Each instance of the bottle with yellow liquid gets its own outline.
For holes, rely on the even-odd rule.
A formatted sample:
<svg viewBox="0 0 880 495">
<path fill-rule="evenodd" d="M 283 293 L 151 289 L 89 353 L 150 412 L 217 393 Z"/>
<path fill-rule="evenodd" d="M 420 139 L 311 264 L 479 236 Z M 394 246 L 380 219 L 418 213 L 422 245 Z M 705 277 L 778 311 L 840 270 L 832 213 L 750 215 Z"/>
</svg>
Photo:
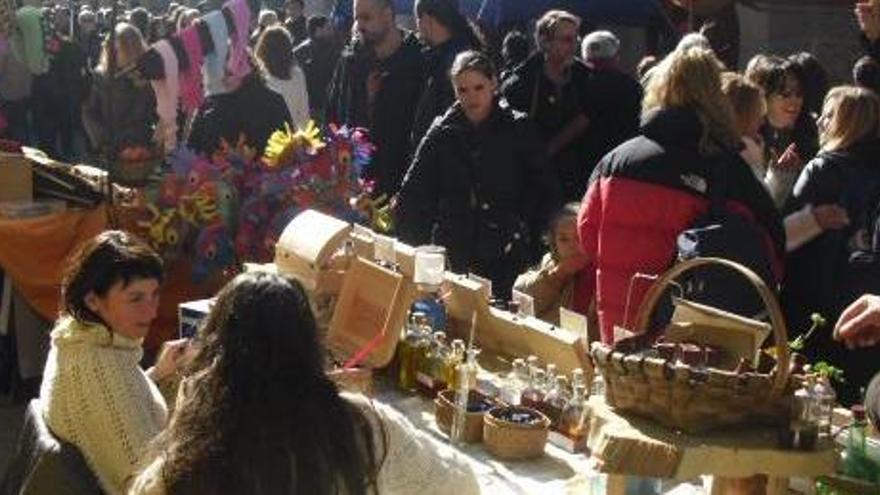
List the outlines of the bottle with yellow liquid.
<svg viewBox="0 0 880 495">
<path fill-rule="evenodd" d="M 425 354 L 430 342 L 430 335 L 427 330 L 429 327 L 426 315 L 415 311 L 410 317 L 405 334 L 398 348 L 398 385 L 403 390 L 411 392 L 416 391 L 417 385 L 416 374 L 421 360 Z"/>
<path fill-rule="evenodd" d="M 445 362 L 444 372 L 447 388 L 456 389 L 458 381 L 456 374 L 456 369 L 459 363 L 463 362 L 465 357 L 465 342 L 461 339 L 454 339 L 451 344 L 449 353 Z"/>
</svg>

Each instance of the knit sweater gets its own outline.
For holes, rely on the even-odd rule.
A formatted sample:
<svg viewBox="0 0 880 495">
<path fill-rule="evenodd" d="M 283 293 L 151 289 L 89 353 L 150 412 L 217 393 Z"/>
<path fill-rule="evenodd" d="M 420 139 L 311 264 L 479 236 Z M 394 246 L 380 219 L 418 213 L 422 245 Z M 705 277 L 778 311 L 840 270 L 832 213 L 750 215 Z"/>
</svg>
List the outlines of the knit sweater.
<svg viewBox="0 0 880 495">
<path fill-rule="evenodd" d="M 372 428 L 374 445 L 382 446 L 384 433 L 386 456 L 378 475 L 378 493 L 385 495 L 436 495 L 448 494 L 467 495 L 479 493 L 480 489 L 474 472 L 463 455 L 447 445 L 438 442 L 414 426 L 401 413 L 386 405 L 372 401 L 361 395 L 342 393 L 343 398 L 364 411 Z M 159 457 L 146 468 L 135 480 L 128 495 L 165 495 L 166 491 L 162 478 L 163 458 Z"/>
<path fill-rule="evenodd" d="M 112 495 L 124 493 L 126 482 L 143 454 L 147 443 L 159 433 L 166 423 L 167 411 L 165 402 L 157 388 L 138 365 L 142 355 L 141 341 L 110 333 L 104 326 L 83 324 L 67 316 L 57 322 L 51 334 L 52 346 L 47 359 L 40 395 L 45 420 L 54 435 L 78 447 L 98 479 L 105 493 Z"/>
</svg>

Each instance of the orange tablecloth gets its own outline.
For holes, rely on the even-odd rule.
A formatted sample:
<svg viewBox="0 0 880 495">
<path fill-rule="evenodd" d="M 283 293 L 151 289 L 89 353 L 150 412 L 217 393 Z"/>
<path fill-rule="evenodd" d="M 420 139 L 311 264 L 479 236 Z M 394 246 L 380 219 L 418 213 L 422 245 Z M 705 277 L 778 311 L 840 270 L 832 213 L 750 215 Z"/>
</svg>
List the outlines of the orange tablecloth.
<svg viewBox="0 0 880 495">
<path fill-rule="evenodd" d="M 70 211 L 29 219 L 5 219 L 0 216 L 0 264 L 29 304 L 44 318 L 52 322 L 58 315 L 61 279 L 65 261 L 78 245 L 107 228 L 106 206 L 93 209 Z M 166 266 L 166 280 L 162 288 L 162 297 L 158 316 L 145 343 L 147 350 L 156 349 L 161 343 L 177 335 L 177 307 L 180 302 L 213 296 L 223 280 L 216 280 L 200 285 L 193 284 L 190 279 L 190 263 L 184 259 Z"/>
</svg>

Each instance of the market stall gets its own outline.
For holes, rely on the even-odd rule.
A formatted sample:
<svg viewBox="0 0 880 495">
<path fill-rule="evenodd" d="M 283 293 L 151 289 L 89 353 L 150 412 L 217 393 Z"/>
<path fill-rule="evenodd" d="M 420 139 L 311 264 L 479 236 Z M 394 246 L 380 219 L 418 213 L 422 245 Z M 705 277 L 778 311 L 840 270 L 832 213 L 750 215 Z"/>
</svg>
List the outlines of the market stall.
<svg viewBox="0 0 880 495">
<path fill-rule="evenodd" d="M 342 387 L 364 391 L 402 411 L 415 424 L 442 441 L 452 441 L 471 458 L 487 493 L 527 493 L 539 489 L 550 492 L 625 493 L 641 485 L 649 493 L 702 493 L 702 477 L 707 476 L 713 493 L 787 493 L 789 486 L 812 487 L 814 478 L 835 473 L 839 454 L 829 433 L 850 423 L 841 409 L 832 417 L 829 407 L 825 434 L 808 442 L 805 430 L 798 429 L 799 441 L 783 437 L 802 422 L 801 375 L 754 369 L 723 372 L 734 380 L 766 387 L 765 399 L 758 394 L 736 400 L 733 388 L 727 407 L 736 414 L 716 413 L 717 419 L 699 424 L 689 422 L 707 410 L 686 395 L 675 395 L 680 411 L 694 410 L 680 425 L 649 410 L 639 413 L 621 399 L 620 376 L 599 377 L 595 365 L 601 345 L 588 356 L 585 318 L 566 314 L 559 328 L 535 319 L 518 301 L 503 308 L 490 304 L 486 282 L 475 276 L 432 272 L 430 257 L 443 249 L 413 248 L 369 230 L 308 210 L 287 226 L 276 249 L 275 263 L 252 269 L 271 269 L 300 279 L 309 290 L 327 332 L 327 344 L 335 361 L 331 371 Z M 552 390 L 541 400 L 527 404 L 527 388 L 516 389 L 511 402 L 511 383 L 526 356 L 530 367 L 540 363 L 563 384 L 570 375 L 576 393 L 591 389 L 577 433 L 562 427 L 565 417 L 547 406 Z M 447 375 L 431 375 L 432 368 L 416 368 L 415 378 L 405 379 L 413 326 L 432 325 L 431 303 L 440 301 L 445 311 L 442 339 L 453 340 L 450 353 L 459 357 L 455 371 L 473 370 L 465 396 L 461 396 L 463 378 Z M 777 342 L 785 342 L 785 329 L 740 318 L 727 331 L 751 336 L 777 334 Z M 670 372 L 679 375 L 689 359 L 687 344 L 676 344 L 679 354 L 664 359 Z M 738 339 L 737 352 L 754 355 L 764 340 Z M 645 357 L 618 365 L 637 378 Z M 701 316 L 716 325 L 725 315 L 709 311 Z M 696 377 L 682 383 L 697 391 L 706 384 Z M 787 371 L 788 347 L 774 354 Z M 643 402 L 663 402 L 649 389 L 644 391 Z M 413 324 L 413 307 L 425 310 L 421 323 Z M 465 357 L 478 354 L 461 350 L 479 347 L 479 359 L 472 363 Z M 437 380 L 454 384 L 438 395 Z M 693 328 L 678 320 L 675 332 L 687 328 L 693 337 Z M 725 380 L 709 379 L 716 387 Z M 699 354 L 707 357 L 708 345 Z"/>
</svg>

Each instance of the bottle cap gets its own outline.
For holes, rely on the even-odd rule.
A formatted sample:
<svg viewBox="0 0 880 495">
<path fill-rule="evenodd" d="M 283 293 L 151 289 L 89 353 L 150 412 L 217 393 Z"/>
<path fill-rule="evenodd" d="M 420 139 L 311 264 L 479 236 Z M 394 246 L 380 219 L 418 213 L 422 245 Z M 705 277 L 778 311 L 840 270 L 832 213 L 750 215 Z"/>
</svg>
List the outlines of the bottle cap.
<svg viewBox="0 0 880 495">
<path fill-rule="evenodd" d="M 866 417 L 865 407 L 860 404 L 851 406 L 850 410 L 853 416 L 853 420 L 860 422 L 865 421 Z"/>
</svg>

